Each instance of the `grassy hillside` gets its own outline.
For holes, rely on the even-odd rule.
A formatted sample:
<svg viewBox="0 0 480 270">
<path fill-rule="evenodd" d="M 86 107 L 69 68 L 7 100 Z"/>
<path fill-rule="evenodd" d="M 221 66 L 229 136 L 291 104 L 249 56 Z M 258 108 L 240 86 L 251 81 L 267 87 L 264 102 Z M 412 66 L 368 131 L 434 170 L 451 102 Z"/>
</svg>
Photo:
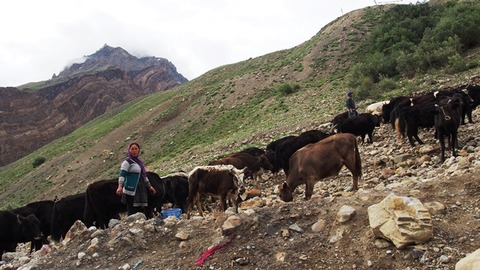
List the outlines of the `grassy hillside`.
<svg viewBox="0 0 480 270">
<path fill-rule="evenodd" d="M 377 99 L 386 99 L 396 95 L 463 83 L 478 73 L 477 63 L 480 58 L 476 45 L 468 48 L 459 48 L 459 54 L 467 61 L 465 67 L 454 71 L 441 64 L 411 74 L 393 73 L 388 76 L 384 74 L 376 80 L 361 72 L 379 63 L 392 63 L 392 56 L 380 52 L 386 48 L 371 45 L 378 41 L 378 28 L 385 25 L 385 20 L 393 15 L 388 12 L 400 12 L 389 6 L 375 6 L 346 14 L 327 25 L 309 40 L 295 47 L 236 63 L 219 67 L 175 89 L 150 95 L 129 103 L 90 122 L 69 135 L 55 141 L 14 163 L 0 169 L 0 199 L 4 202 L 0 207 L 4 209 L 19 206 L 33 200 L 50 199 L 84 191 L 89 183 L 102 179 L 117 177 L 120 162 L 124 158 L 128 144 L 133 141 L 139 142 L 142 147 L 142 157 L 149 169 L 162 175 L 180 169 L 187 171 L 198 165 L 204 165 L 216 157 L 250 146 L 262 147 L 274 139 L 318 127 L 343 110 L 346 89 L 353 89 L 360 93 L 356 100 L 360 108 Z M 407 7 L 424 11 L 426 4 Z M 449 2 L 443 9 L 460 9 Z M 38 161 L 44 158 L 45 162 L 37 167 Z M 427 17 L 440 15 L 426 12 Z M 464 3 L 476 7 L 476 3 Z"/>
</svg>

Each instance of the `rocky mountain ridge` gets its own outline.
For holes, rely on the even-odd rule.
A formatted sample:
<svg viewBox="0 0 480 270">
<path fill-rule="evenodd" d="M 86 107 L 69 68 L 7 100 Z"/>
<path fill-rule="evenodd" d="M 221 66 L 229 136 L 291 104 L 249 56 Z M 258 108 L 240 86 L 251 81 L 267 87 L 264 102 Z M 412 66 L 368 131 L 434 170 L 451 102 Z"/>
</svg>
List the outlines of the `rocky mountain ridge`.
<svg viewBox="0 0 480 270">
<path fill-rule="evenodd" d="M 50 80 L 34 84 L 28 84 L 19 88 L 10 87 L 6 88 L 0 88 L 0 131 L 0 166 L 8 164 L 28 154 L 46 144 L 73 131 L 89 121 L 127 102 L 153 92 L 164 91 L 189 81 L 177 72 L 175 66 L 166 59 L 154 57 L 136 58 L 121 48 L 115 48 L 105 45 L 95 53 L 87 57 L 86 62 L 79 64 L 74 64 L 61 72 Z"/>
<path fill-rule="evenodd" d="M 188 81 L 184 76 L 177 72 L 176 68 L 171 62 L 164 58 L 158 57 L 135 57 L 122 48 L 118 47 L 114 48 L 106 44 L 92 55 L 84 56 L 85 61 L 82 63 L 75 63 L 68 67 L 52 78 L 68 78 L 76 76 L 80 74 L 86 74 L 102 70 L 113 68 L 118 68 L 125 71 L 127 75 L 134 79 L 143 88 L 145 93 L 150 93 L 171 88 L 175 83 L 182 84 Z M 162 76 L 164 81 L 154 80 L 157 73 Z M 144 77 L 148 74 L 148 78 Z"/>
</svg>

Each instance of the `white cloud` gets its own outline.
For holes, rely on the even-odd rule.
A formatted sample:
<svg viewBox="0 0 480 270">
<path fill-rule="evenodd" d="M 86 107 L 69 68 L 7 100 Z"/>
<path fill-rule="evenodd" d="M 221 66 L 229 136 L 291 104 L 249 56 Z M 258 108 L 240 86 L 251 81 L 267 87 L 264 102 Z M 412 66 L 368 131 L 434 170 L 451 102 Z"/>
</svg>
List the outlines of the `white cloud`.
<svg viewBox="0 0 480 270">
<path fill-rule="evenodd" d="M 53 0 L 38 1 L 32 0 L 21 0 L 4 2 L 0 11 L 0 66 L 2 70 L 0 74 L 0 86 L 17 86 L 25 83 L 49 79 L 54 73 L 58 74 L 64 67 L 83 56 L 92 54 L 106 44 L 115 47 L 122 47 L 133 55 L 162 57 L 170 60 L 185 77 L 192 79 L 216 67 L 263 55 L 275 51 L 293 47 L 311 38 L 326 24 L 347 12 L 374 4 L 374 0 L 348 0 L 326 1 L 298 0 L 245 0 L 241 1 L 227 0 L 140 0 L 136 1 L 114 0 L 93 1 Z M 406 3 L 415 1 L 401 1 Z"/>
</svg>

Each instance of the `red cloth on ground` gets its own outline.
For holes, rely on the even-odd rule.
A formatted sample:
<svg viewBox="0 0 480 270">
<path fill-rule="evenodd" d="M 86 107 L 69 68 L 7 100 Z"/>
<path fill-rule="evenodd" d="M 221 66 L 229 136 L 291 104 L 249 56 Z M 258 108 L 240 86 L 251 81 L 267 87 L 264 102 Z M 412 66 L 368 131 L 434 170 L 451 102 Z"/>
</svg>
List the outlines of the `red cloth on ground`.
<svg viewBox="0 0 480 270">
<path fill-rule="evenodd" d="M 216 251 L 224 247 L 233 241 L 234 237 L 234 235 L 231 235 L 228 242 L 221 244 L 218 245 L 211 248 L 210 248 L 205 252 L 198 258 L 197 258 L 196 262 L 198 266 L 203 266 L 203 264 L 207 258 L 214 254 L 215 252 Z"/>
</svg>

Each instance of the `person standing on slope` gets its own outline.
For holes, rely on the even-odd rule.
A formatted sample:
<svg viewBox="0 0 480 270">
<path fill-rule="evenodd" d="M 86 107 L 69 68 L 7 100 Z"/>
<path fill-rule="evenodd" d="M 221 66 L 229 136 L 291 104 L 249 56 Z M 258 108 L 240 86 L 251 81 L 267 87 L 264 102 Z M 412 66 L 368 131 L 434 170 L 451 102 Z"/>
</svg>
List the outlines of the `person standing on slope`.
<svg viewBox="0 0 480 270">
<path fill-rule="evenodd" d="M 156 192 L 155 188 L 151 184 L 146 174 L 146 170 L 143 163 L 139 157 L 140 151 L 140 147 L 138 143 L 134 142 L 128 146 L 128 154 L 124 161 L 122 162 L 118 182 L 118 187 L 116 191 L 116 195 L 121 196 L 122 203 L 126 204 L 128 215 L 143 211 L 144 208 L 148 206 L 148 202 L 147 187 L 154 195 Z"/>
<path fill-rule="evenodd" d="M 355 103 L 353 99 L 353 93 L 354 92 L 350 91 L 347 93 L 346 106 L 348 114 L 348 118 L 353 117 L 358 115 L 358 113 L 356 110 Z"/>
</svg>

